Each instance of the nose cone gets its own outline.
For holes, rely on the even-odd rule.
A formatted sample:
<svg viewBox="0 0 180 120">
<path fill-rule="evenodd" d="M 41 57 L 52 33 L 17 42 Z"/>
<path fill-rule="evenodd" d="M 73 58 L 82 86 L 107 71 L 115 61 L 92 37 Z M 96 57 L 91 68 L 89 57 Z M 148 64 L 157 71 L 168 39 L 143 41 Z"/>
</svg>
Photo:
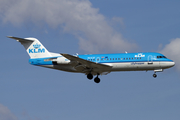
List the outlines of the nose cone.
<svg viewBox="0 0 180 120">
<path fill-rule="evenodd" d="M 170 64 L 170 67 L 173 67 L 175 64 L 176 63 L 172 61 Z"/>
<path fill-rule="evenodd" d="M 175 64 L 175 62 L 171 61 L 173 62 L 169 62 L 167 63 L 168 67 L 173 67 Z"/>
<path fill-rule="evenodd" d="M 175 62 L 171 61 L 167 61 L 169 62 L 166 61 L 164 62 L 160 62 L 161 67 L 165 68 L 169 68 L 174 66 L 175 64 Z"/>
</svg>

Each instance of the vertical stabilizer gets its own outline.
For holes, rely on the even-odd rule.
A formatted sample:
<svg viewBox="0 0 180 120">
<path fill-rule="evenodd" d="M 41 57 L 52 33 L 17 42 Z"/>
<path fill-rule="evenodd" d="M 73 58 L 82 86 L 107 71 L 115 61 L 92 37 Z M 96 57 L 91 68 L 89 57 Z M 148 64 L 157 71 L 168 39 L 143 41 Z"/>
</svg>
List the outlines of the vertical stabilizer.
<svg viewBox="0 0 180 120">
<path fill-rule="evenodd" d="M 42 45 L 38 39 L 34 38 L 20 38 L 8 36 L 10 38 L 14 39 L 22 44 L 26 50 L 30 57 L 31 58 L 38 58 L 51 57 L 51 55 L 47 49 Z"/>
</svg>

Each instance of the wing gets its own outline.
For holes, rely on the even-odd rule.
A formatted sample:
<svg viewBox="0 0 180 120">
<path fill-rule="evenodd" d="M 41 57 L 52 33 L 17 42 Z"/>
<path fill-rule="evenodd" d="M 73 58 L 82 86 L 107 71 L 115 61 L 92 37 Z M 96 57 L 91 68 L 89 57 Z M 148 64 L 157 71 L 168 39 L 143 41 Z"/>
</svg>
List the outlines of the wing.
<svg viewBox="0 0 180 120">
<path fill-rule="evenodd" d="M 83 71 L 89 71 L 87 72 L 91 71 L 95 72 L 95 74 L 99 73 L 99 74 L 104 72 L 101 71 L 107 71 L 111 69 L 113 67 L 108 65 L 107 65 L 94 62 L 83 59 L 78 57 L 67 54 L 60 54 L 63 56 L 68 59 L 72 62 L 74 62 L 78 63 L 76 67 L 77 67 L 77 68 L 81 66 L 84 67 Z"/>
</svg>

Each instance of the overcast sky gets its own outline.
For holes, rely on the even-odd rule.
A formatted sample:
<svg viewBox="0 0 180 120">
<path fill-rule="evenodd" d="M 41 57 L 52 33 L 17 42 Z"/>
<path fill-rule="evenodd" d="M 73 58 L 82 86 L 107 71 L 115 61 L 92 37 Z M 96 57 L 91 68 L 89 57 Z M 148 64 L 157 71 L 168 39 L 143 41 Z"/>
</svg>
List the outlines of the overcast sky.
<svg viewBox="0 0 180 120">
<path fill-rule="evenodd" d="M 0 46 L 1 60 L 0 85 L 0 120 L 73 120 L 101 120 L 121 120 L 179 120 L 180 116 L 180 62 L 180 15 L 179 0 L 157 0 L 155 1 L 133 0 L 44 0 L 0 0 L 0 36 L 1 42 Z M 29 57 L 21 44 L 5 36 L 28 37 L 34 37 L 40 40 L 43 45 L 51 52 L 75 54 L 100 53 L 112 53 L 137 52 L 159 52 L 176 62 L 175 67 L 168 69 L 161 73 L 157 73 L 158 77 L 155 79 L 152 77 L 153 71 L 143 72 L 121 72 L 111 73 L 107 75 L 101 76 L 101 84 L 96 84 L 92 81 L 88 80 L 84 74 L 76 74 L 33 66 L 28 63 Z"/>
</svg>

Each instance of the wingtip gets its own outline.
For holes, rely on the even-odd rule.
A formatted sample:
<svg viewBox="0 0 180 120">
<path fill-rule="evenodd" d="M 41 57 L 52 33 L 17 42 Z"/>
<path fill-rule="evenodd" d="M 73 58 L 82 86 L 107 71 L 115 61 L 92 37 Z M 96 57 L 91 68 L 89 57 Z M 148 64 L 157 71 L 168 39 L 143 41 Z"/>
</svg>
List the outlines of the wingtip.
<svg viewBox="0 0 180 120">
<path fill-rule="evenodd" d="M 14 36 L 7 36 L 5 37 L 11 38 Z"/>
</svg>

